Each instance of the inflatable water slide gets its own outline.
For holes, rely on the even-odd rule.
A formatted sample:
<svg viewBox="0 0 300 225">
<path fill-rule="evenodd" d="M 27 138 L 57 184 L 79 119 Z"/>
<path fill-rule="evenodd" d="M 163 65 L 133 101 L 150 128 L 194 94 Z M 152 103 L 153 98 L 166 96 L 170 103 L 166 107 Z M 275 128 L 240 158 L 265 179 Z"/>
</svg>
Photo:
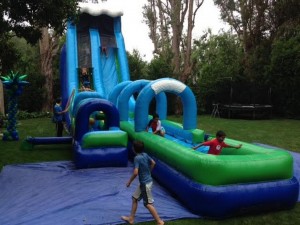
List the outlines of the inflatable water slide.
<svg viewBox="0 0 300 225">
<path fill-rule="evenodd" d="M 222 218 L 250 212 L 258 212 L 267 210 L 288 209 L 293 207 L 297 201 L 299 190 L 299 183 L 293 175 L 293 158 L 287 151 L 274 150 L 226 138 L 229 144 L 243 143 L 242 148 L 238 150 L 224 149 L 221 156 L 209 155 L 203 151 L 195 151 L 191 148 L 196 144 L 203 142 L 206 136 L 205 131 L 197 129 L 197 110 L 196 99 L 190 88 L 181 82 L 171 78 L 162 78 L 154 81 L 144 80 L 130 81 L 128 65 L 124 41 L 121 29 L 121 21 L 122 11 L 115 8 L 110 8 L 108 3 L 93 4 L 89 3 L 80 3 L 81 11 L 78 21 L 70 21 L 68 25 L 66 42 L 61 55 L 61 80 L 63 104 L 67 104 L 69 98 L 74 93 L 67 120 L 71 131 L 75 166 L 79 168 L 102 167 L 126 167 L 131 155 L 130 149 L 133 140 L 137 139 L 145 142 L 145 151 L 156 160 L 157 165 L 153 172 L 154 178 L 194 213 L 205 217 Z M 167 120 L 167 100 L 166 93 L 171 93 L 180 97 L 183 107 L 183 120 L 182 124 Z M 156 102 L 156 110 L 166 131 L 165 138 L 145 131 L 149 118 L 149 104 L 154 97 Z M 87 84 L 91 90 L 81 90 L 82 85 Z M 82 75 L 83 67 L 87 74 Z M 134 100 L 133 95 L 137 96 Z"/>
</svg>

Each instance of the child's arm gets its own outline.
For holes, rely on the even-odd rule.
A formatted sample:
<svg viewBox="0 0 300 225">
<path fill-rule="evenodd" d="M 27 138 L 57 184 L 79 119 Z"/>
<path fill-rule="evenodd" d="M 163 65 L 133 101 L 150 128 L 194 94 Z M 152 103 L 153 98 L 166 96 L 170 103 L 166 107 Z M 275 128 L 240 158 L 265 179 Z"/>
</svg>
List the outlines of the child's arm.
<svg viewBox="0 0 300 225">
<path fill-rule="evenodd" d="M 129 187 L 133 180 L 137 177 L 138 173 L 138 168 L 135 168 L 132 175 L 126 185 L 128 187 Z"/>
<path fill-rule="evenodd" d="M 152 132 L 154 133 L 152 134 L 157 134 L 158 132 L 158 130 L 156 130 Z"/>
<path fill-rule="evenodd" d="M 202 143 L 198 145 L 193 147 L 191 147 L 195 150 L 203 145 L 203 143 Z"/>
<path fill-rule="evenodd" d="M 150 165 L 151 171 L 152 171 L 156 163 L 154 160 L 151 160 L 151 164 Z"/>
<path fill-rule="evenodd" d="M 152 119 L 148 122 L 147 128 L 146 126 L 146 128 L 147 133 L 150 127 L 151 127 Z"/>
<path fill-rule="evenodd" d="M 233 148 L 234 148 L 238 149 L 242 147 L 242 144 L 240 144 L 236 146 L 229 145 L 226 147 Z"/>
</svg>

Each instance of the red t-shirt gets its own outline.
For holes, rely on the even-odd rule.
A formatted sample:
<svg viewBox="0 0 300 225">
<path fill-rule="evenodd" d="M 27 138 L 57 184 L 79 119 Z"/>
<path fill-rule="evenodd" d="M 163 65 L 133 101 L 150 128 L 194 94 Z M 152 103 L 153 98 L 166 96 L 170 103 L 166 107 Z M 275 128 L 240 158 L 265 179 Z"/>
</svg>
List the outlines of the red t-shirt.
<svg viewBox="0 0 300 225">
<path fill-rule="evenodd" d="M 208 153 L 208 154 L 219 155 L 221 152 L 223 147 L 228 147 L 228 145 L 224 142 L 219 142 L 215 137 L 215 139 L 205 142 L 201 145 L 205 146 L 209 146 L 210 147 Z"/>
<path fill-rule="evenodd" d="M 161 122 L 160 120 L 155 121 L 152 119 L 151 119 L 148 124 L 148 127 L 151 127 L 152 131 L 152 132 L 159 131 L 162 129 Z"/>
<path fill-rule="evenodd" d="M 151 124 L 151 127 L 153 132 L 156 131 L 158 125 L 157 121 L 155 121 L 153 120 Z"/>
</svg>

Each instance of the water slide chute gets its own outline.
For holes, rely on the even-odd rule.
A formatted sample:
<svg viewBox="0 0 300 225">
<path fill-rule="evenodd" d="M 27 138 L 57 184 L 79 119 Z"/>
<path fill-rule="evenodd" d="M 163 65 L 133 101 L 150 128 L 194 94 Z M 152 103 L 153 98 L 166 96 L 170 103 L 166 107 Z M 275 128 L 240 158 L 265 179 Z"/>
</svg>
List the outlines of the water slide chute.
<svg viewBox="0 0 300 225">
<path fill-rule="evenodd" d="M 74 137 L 73 146 L 75 164 L 77 168 L 83 168 L 109 166 L 127 166 L 128 159 L 127 142 L 127 134 L 119 129 L 119 114 L 114 105 L 107 100 L 109 94 L 115 86 L 124 81 L 129 81 L 129 71 L 125 47 L 123 37 L 121 31 L 121 22 L 120 18 L 123 14 L 122 10 L 116 9 L 107 9 L 106 4 L 102 4 L 79 3 L 80 9 L 79 21 L 75 23 L 69 20 L 67 28 L 66 50 L 65 57 L 66 65 L 64 81 L 68 85 L 62 86 L 62 95 L 64 100 L 71 92 L 74 88 L 77 91 L 70 111 L 70 126 Z M 80 72 L 82 68 L 88 68 L 90 80 L 93 92 L 80 92 L 81 81 Z M 101 110 L 105 117 L 105 128 L 93 129 L 88 125 L 92 116 Z M 133 101 L 130 105 L 134 105 Z"/>
</svg>

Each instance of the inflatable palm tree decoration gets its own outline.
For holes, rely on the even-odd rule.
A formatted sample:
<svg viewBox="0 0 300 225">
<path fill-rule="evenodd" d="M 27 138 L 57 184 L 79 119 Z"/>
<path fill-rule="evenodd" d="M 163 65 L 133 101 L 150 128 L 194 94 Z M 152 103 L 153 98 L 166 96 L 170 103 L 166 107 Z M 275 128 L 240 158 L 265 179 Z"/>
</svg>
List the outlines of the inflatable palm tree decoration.
<svg viewBox="0 0 300 225">
<path fill-rule="evenodd" d="M 19 137 L 18 132 L 16 129 L 17 120 L 16 117 L 17 116 L 18 96 L 20 96 L 23 90 L 23 87 L 29 83 L 29 82 L 23 80 L 28 76 L 26 75 L 22 75 L 18 73 L 13 73 L 12 71 L 6 76 L 1 76 L 0 78 L 3 82 L 4 87 L 5 87 L 8 92 L 9 96 L 8 115 L 8 120 L 7 131 L 5 131 L 3 136 L 3 140 L 19 140 Z"/>
</svg>

